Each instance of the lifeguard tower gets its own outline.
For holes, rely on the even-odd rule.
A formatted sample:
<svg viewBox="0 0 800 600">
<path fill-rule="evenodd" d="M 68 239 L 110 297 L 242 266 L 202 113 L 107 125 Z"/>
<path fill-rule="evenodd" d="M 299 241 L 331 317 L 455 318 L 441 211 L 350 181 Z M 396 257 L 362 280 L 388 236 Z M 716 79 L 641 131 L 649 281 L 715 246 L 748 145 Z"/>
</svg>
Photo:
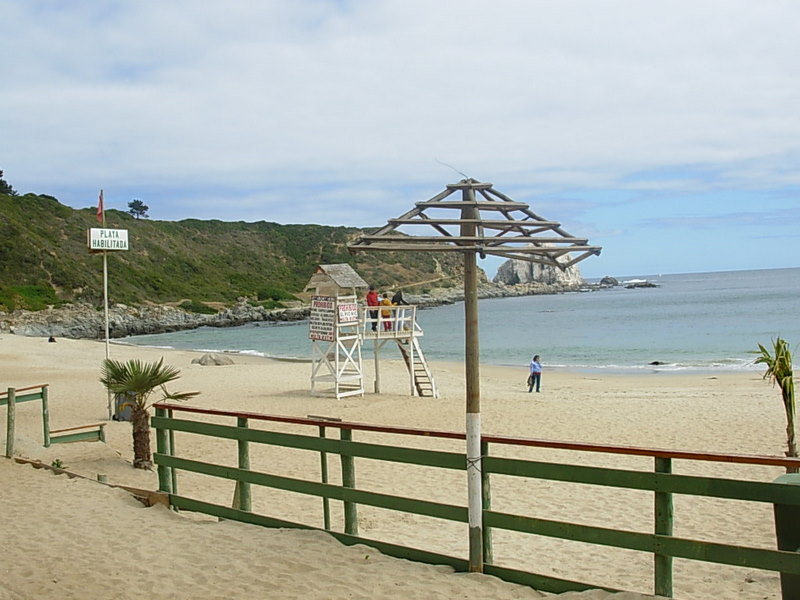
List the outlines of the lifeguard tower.
<svg viewBox="0 0 800 600">
<path fill-rule="evenodd" d="M 303 291 L 312 290 L 309 337 L 312 341 L 312 366 L 311 387 L 312 395 L 331 395 L 337 398 L 364 394 L 361 343 L 372 339 L 375 370 L 374 392 L 380 393 L 380 352 L 387 343 L 396 344 L 409 371 L 409 386 L 411 395 L 438 397 L 434 379 L 423 353 L 418 338 L 424 334 L 416 319 L 417 306 L 411 305 L 400 305 L 365 307 L 358 302 L 357 291 L 367 289 L 368 285 L 353 268 L 346 264 L 319 265 Z"/>
<path fill-rule="evenodd" d="M 364 394 L 361 352 L 361 342 L 357 290 L 368 288 L 367 283 L 347 264 L 319 265 L 303 291 L 315 290 L 311 300 L 309 336 L 312 342 L 312 364 L 311 387 L 312 395 L 332 395 L 338 399 L 350 396 Z"/>
</svg>

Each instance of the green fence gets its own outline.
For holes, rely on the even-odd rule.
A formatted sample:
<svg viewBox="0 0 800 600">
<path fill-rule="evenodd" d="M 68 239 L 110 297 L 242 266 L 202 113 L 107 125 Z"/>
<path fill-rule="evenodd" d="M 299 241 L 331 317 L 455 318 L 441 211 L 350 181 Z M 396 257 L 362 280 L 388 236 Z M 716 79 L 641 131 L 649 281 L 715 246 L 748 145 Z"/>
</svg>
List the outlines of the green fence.
<svg viewBox="0 0 800 600">
<path fill-rule="evenodd" d="M 6 392 L 0 392 L 0 407 L 6 406 L 6 456 L 11 457 L 14 453 L 15 429 L 16 405 L 32 401 L 41 402 L 43 444 L 46 448 L 53 444 L 81 441 L 105 441 L 105 424 L 101 423 L 73 427 L 55 430 L 50 430 L 49 413 L 49 384 L 41 384 L 22 388 L 8 388 Z"/>
<path fill-rule="evenodd" d="M 800 577 L 800 554 L 795 551 L 767 549 L 673 537 L 673 494 L 697 496 L 773 504 L 787 509 L 794 518 L 800 513 L 800 485 L 677 474 L 672 472 L 672 460 L 705 461 L 778 467 L 800 466 L 800 460 L 775 457 L 725 455 L 558 442 L 494 436 L 482 436 L 484 573 L 553 593 L 596 588 L 619 591 L 612 587 L 536 574 L 495 563 L 491 531 L 504 530 L 646 552 L 653 555 L 653 591 L 660 596 L 672 596 L 673 557 L 781 572 L 782 577 Z M 358 432 L 463 440 L 465 434 L 340 422 L 318 418 L 295 418 L 158 404 L 152 424 L 156 431 L 159 490 L 168 493 L 172 507 L 270 527 L 317 528 L 252 512 L 252 486 L 263 486 L 322 498 L 324 528 L 345 544 L 365 543 L 393 556 L 435 564 L 448 564 L 461 571 L 468 571 L 468 559 L 359 537 L 357 507 L 371 506 L 467 524 L 467 507 L 358 489 L 356 482 L 355 459 L 403 463 L 453 471 L 466 471 L 465 453 L 353 441 L 353 433 Z M 492 476 L 518 477 L 542 481 L 568 482 L 652 492 L 654 510 L 652 532 L 627 531 L 492 510 Z M 549 462 L 499 456 L 491 451 L 515 447 L 548 448 L 567 452 L 600 453 L 648 457 L 653 459 L 652 472 Z M 250 470 L 250 445 L 259 444 L 318 452 L 322 475 L 320 480 L 301 479 Z M 180 457 L 174 442 L 176 431 L 236 441 L 236 467 Z M 235 481 L 233 506 L 182 496 L 179 492 L 178 470 Z M 256 420 L 263 428 L 267 422 L 309 426 L 309 436 L 251 427 Z M 329 499 L 343 502 L 343 531 L 330 531 Z M 327 482 L 327 460 L 330 455 L 340 456 L 341 486 Z M 235 419 L 235 424 L 208 423 L 208 417 Z M 204 415 L 205 421 L 174 417 L 179 412 L 186 416 Z M 325 436 L 328 430 L 338 431 L 338 438 Z"/>
</svg>

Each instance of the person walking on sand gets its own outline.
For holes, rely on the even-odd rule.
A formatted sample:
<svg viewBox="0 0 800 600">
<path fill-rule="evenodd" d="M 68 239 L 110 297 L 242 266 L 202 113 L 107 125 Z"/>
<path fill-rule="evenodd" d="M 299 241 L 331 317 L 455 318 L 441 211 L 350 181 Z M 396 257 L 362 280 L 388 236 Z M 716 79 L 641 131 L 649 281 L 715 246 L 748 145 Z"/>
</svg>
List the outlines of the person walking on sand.
<svg viewBox="0 0 800 600">
<path fill-rule="evenodd" d="M 528 383 L 529 386 L 528 393 L 531 393 L 535 387 L 537 393 L 540 392 L 541 373 L 542 369 L 540 361 L 540 357 L 538 354 L 533 356 L 529 366 L 530 372 Z"/>
</svg>

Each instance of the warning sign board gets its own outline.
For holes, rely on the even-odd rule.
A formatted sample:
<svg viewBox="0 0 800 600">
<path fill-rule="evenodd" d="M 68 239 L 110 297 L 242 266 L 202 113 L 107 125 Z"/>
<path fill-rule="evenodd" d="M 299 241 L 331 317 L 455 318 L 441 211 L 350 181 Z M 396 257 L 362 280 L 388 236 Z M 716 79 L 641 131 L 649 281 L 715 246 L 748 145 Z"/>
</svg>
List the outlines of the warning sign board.
<svg viewBox="0 0 800 600">
<path fill-rule="evenodd" d="M 339 323 L 354 323 L 358 321 L 358 307 L 357 303 L 342 303 L 337 306 L 339 319 Z"/>
<path fill-rule="evenodd" d="M 311 302 L 309 324 L 309 338 L 313 340 L 328 341 L 335 341 L 335 300 L 333 297 L 321 296 L 313 296 Z"/>
</svg>

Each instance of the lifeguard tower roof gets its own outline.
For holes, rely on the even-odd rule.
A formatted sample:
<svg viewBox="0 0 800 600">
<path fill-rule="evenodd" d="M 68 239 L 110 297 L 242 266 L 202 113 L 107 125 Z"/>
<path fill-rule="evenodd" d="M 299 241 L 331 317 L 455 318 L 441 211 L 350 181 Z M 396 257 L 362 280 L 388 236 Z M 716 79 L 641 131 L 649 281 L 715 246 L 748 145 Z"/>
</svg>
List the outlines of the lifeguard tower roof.
<svg viewBox="0 0 800 600">
<path fill-rule="evenodd" d="M 311 289 L 319 291 L 324 289 L 328 293 L 334 288 L 339 296 L 343 292 L 348 292 L 354 294 L 356 289 L 365 289 L 369 287 L 365 280 L 348 264 L 344 264 L 319 265 L 304 289 L 305 292 Z"/>
</svg>

